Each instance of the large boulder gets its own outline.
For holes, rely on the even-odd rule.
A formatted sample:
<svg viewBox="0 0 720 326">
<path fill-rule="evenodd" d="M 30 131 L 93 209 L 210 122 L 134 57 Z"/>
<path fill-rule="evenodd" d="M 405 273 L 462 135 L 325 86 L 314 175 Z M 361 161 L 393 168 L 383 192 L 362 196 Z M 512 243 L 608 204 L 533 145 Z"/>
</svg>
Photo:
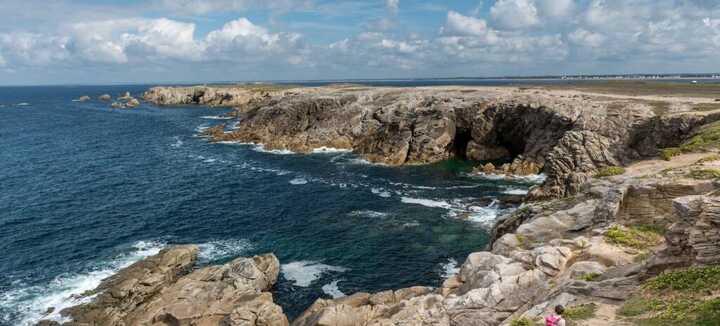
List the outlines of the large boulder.
<svg viewBox="0 0 720 326">
<path fill-rule="evenodd" d="M 177 246 L 162 251 L 158 254 L 134 264 L 102 282 L 99 287 L 87 295 L 97 295 L 89 303 L 65 309 L 60 313 L 71 320 L 67 325 L 102 325 L 113 326 L 136 325 L 200 325 L 251 326 L 288 325 L 288 321 L 281 308 L 273 302 L 272 296 L 268 291 L 276 282 L 279 272 L 279 262 L 274 255 L 268 254 L 247 258 L 241 257 L 221 266 L 210 266 L 190 272 L 196 261 L 198 250 L 197 246 Z"/>
</svg>

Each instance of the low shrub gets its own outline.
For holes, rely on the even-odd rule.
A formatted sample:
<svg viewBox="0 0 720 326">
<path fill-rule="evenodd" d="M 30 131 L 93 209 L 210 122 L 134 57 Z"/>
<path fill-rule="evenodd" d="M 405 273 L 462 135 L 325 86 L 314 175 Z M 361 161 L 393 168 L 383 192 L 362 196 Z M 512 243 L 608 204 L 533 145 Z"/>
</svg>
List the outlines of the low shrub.
<svg viewBox="0 0 720 326">
<path fill-rule="evenodd" d="M 571 321 L 582 320 L 586 320 L 591 318 L 595 316 L 595 313 L 597 309 L 597 305 L 593 303 L 585 304 L 570 307 L 566 308 L 562 316 Z"/>
<path fill-rule="evenodd" d="M 533 326 L 535 325 L 532 321 L 527 318 L 523 317 L 524 318 L 515 319 L 511 321 L 510 326 Z"/>
<path fill-rule="evenodd" d="M 690 291 L 713 290 L 720 289 L 720 264 L 719 266 L 701 267 L 695 267 L 677 271 L 665 272 L 652 279 L 645 283 L 645 288 L 653 290 L 661 290 Z"/>
<path fill-rule="evenodd" d="M 659 227 L 643 225 L 632 226 L 628 227 L 623 227 L 615 225 L 608 229 L 605 234 L 605 238 L 612 243 L 624 246 L 639 249 L 644 249 L 655 245 L 661 242 L 662 238 Z"/>
<path fill-rule="evenodd" d="M 666 148 L 661 150 L 660 153 L 660 157 L 665 160 L 669 161 L 674 157 L 680 155 L 682 152 L 680 148 L 674 147 L 672 148 Z"/>
<path fill-rule="evenodd" d="M 595 175 L 596 178 L 612 176 L 620 175 L 625 173 L 625 169 L 623 167 L 613 166 L 609 166 L 611 167 L 606 167 L 599 169 L 597 173 Z"/>
</svg>

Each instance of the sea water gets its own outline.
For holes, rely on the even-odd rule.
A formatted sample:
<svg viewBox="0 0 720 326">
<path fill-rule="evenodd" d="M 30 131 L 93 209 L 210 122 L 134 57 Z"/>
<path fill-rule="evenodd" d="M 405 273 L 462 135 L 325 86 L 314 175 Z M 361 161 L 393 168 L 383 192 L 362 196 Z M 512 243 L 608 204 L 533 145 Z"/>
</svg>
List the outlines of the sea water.
<svg viewBox="0 0 720 326">
<path fill-rule="evenodd" d="M 454 274 L 470 252 L 484 250 L 488 240 L 488 228 L 498 215 L 509 209 L 493 200 L 504 193 L 521 194 L 535 181 L 482 178 L 467 174 L 472 165 L 457 160 L 424 166 L 392 167 L 371 164 L 350 152 L 323 147 L 306 156 L 286 151 L 265 151 L 260 145 L 228 143 L 214 144 L 198 136 L 198 131 L 219 123 L 232 123 L 221 116 L 229 110 L 200 107 L 156 107 L 145 103 L 134 110 L 111 109 L 109 103 L 96 100 L 101 93 L 116 95 L 128 91 L 138 96 L 147 86 L 61 86 L 55 87 L 0 87 L 0 283 L 0 325 L 28 325 L 42 318 L 61 320 L 60 309 L 88 301 L 74 296 L 96 287 L 103 278 L 172 244 L 199 244 L 199 264 L 225 263 L 235 257 L 274 252 L 282 262 L 280 279 L 273 290 L 275 300 L 292 319 L 318 298 L 334 298 L 360 291 L 370 292 L 419 285 L 439 286 L 444 278 Z M 94 99 L 84 103 L 71 100 L 87 94 Z M 44 315 L 50 306 L 56 309 L 48 315 Z"/>
</svg>

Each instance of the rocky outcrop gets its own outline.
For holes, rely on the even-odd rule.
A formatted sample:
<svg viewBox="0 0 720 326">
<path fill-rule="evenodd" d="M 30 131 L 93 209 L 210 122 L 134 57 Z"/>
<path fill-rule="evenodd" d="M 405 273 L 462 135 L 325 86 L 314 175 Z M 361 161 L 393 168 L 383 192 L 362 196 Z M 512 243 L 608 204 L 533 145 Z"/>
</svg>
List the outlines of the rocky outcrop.
<svg viewBox="0 0 720 326">
<path fill-rule="evenodd" d="M 674 213 L 678 219 L 670 228 L 667 238 L 668 246 L 666 254 L 670 257 L 678 257 L 684 260 L 686 265 L 701 264 L 720 264 L 720 198 L 707 196 L 688 196 L 675 199 L 672 203 Z"/>
<path fill-rule="evenodd" d="M 193 104 L 220 107 L 228 107 L 245 105 L 254 101 L 270 97 L 271 96 L 284 94 L 284 90 L 279 88 L 255 86 L 217 86 L 213 87 L 203 86 L 192 86 L 190 87 L 154 87 L 150 89 L 143 94 L 143 99 L 154 104 L 166 106 L 171 105 L 188 105 Z"/>
<path fill-rule="evenodd" d="M 140 105 L 140 101 L 135 98 L 128 92 L 125 92 L 123 95 L 117 98 L 117 101 L 113 102 L 111 105 L 112 108 L 134 108 Z"/>
<path fill-rule="evenodd" d="M 81 96 L 73 101 L 78 102 L 85 102 L 90 100 L 91 98 L 88 96 Z"/>
<path fill-rule="evenodd" d="M 244 258 L 238 258 L 224 265 L 207 267 L 192 271 L 199 249 L 195 246 L 177 246 L 162 251 L 158 254 L 136 263 L 105 280 L 93 291 L 84 295 L 96 295 L 90 303 L 65 309 L 60 313 L 71 320 L 67 325 L 241 325 L 287 325 L 288 321 L 279 306 L 273 303 L 272 295 L 268 291 L 276 282 L 279 271 L 279 262 L 273 254 Z"/>
<path fill-rule="evenodd" d="M 440 288 L 415 288 L 381 292 L 373 294 L 362 293 L 335 300 L 320 299 L 292 324 L 300 326 L 323 325 L 479 325 L 487 326 L 508 325 L 514 320 L 523 317 L 535 323 L 551 312 L 555 305 L 576 305 L 589 303 L 606 305 L 612 311 L 638 289 L 643 278 L 668 268 L 682 266 L 666 257 L 680 257 L 684 265 L 719 263 L 720 246 L 720 201 L 713 195 L 719 185 L 713 181 L 686 179 L 667 179 L 663 176 L 639 177 L 628 176 L 611 179 L 590 179 L 582 185 L 577 197 L 526 204 L 511 215 L 503 218 L 495 227 L 490 251 L 471 253 L 457 274 L 447 279 Z M 611 226 L 626 229 L 618 223 L 630 225 L 673 224 L 666 236 L 666 242 L 642 244 L 647 247 L 629 247 L 615 242 L 607 233 Z M 651 197 L 652 205 L 631 206 L 627 203 Z M 658 256 L 653 256 L 666 246 L 666 250 Z M 400 293 L 413 293 L 407 297 Z"/>
<path fill-rule="evenodd" d="M 112 96 L 108 94 L 103 94 L 98 97 L 98 100 L 103 101 L 110 101 L 112 100 Z"/>
</svg>

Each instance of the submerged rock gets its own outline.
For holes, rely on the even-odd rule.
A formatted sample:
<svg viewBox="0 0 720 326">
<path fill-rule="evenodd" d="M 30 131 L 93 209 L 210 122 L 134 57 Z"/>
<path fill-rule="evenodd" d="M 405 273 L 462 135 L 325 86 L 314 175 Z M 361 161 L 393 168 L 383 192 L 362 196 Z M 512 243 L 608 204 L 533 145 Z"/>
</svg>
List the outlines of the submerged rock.
<svg viewBox="0 0 720 326">
<path fill-rule="evenodd" d="M 60 313 L 71 320 L 67 325 L 211 325 L 287 325 L 288 321 L 279 306 L 273 303 L 272 295 L 268 291 L 276 282 L 279 272 L 279 263 L 275 255 L 269 254 L 246 258 L 238 258 L 224 265 L 206 267 L 191 272 L 196 262 L 198 251 L 197 246 L 178 246 L 162 250 L 159 254 L 135 263 L 102 282 L 96 289 L 83 295 L 97 295 L 89 303 L 65 309 Z M 47 320 L 38 325 L 51 324 Z"/>
</svg>

